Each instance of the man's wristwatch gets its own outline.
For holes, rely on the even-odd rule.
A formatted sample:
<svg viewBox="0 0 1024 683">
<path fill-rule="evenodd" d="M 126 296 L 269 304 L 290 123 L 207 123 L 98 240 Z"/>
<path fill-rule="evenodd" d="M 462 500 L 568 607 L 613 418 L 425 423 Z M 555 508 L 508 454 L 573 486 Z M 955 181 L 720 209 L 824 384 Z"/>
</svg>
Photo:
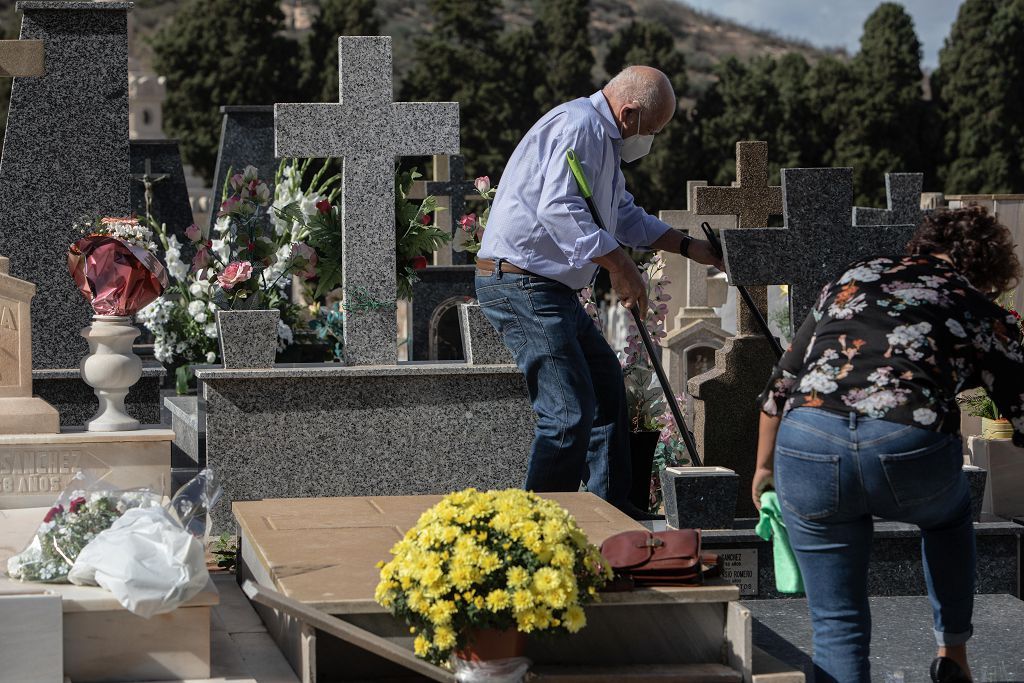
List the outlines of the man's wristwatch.
<svg viewBox="0 0 1024 683">
<path fill-rule="evenodd" d="M 692 237 L 686 234 L 682 234 L 679 252 L 683 257 L 689 258 L 689 250 L 690 246 L 693 241 Z"/>
</svg>

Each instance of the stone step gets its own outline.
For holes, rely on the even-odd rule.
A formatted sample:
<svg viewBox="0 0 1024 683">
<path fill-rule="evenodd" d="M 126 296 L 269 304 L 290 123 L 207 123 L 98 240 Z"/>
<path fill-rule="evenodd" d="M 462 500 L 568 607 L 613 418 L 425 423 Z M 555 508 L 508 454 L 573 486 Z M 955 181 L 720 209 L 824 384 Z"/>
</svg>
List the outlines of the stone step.
<svg viewBox="0 0 1024 683">
<path fill-rule="evenodd" d="M 542 666 L 533 668 L 526 679 L 530 683 L 742 683 L 742 675 L 730 667 L 719 664 L 639 665 L 617 667 L 559 666 Z"/>
</svg>

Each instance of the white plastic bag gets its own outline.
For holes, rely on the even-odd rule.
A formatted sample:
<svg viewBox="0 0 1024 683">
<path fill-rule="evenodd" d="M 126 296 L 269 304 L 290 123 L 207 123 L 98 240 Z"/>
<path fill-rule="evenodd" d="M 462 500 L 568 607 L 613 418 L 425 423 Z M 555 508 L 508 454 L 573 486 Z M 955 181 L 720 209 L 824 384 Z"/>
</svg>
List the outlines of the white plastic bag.
<svg viewBox="0 0 1024 683">
<path fill-rule="evenodd" d="M 79 554 L 68 575 L 70 582 L 80 585 L 98 585 L 110 591 L 127 610 L 145 618 L 171 611 L 198 594 L 209 581 L 203 547 L 164 507 L 128 509 L 110 528 L 97 535 Z"/>
<path fill-rule="evenodd" d="M 452 656 L 452 663 L 456 678 L 459 683 L 521 683 L 531 664 L 531 659 L 520 657 L 482 661 L 471 661 Z"/>
</svg>

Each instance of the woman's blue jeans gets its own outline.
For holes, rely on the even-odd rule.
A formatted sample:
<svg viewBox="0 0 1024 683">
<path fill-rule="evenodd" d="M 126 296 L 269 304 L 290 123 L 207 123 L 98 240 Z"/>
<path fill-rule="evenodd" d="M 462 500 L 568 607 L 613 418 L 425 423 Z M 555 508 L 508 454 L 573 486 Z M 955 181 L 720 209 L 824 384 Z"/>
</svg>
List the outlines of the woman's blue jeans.
<svg viewBox="0 0 1024 683">
<path fill-rule="evenodd" d="M 871 630 L 867 580 L 874 517 L 914 524 L 921 528 L 923 568 L 934 616 L 934 630 L 938 645 L 961 645 L 970 638 L 975 580 L 975 543 L 969 492 L 964 473 L 961 438 L 912 426 L 800 407 L 790 412 L 782 421 L 777 437 L 773 480 L 782 505 L 785 524 L 802 573 L 813 624 L 814 662 L 817 683 L 870 681 L 869 649 Z"/>
<path fill-rule="evenodd" d="M 626 507 L 631 475 L 626 400 L 621 367 L 616 356 L 579 301 L 577 294 L 567 286 L 545 278 L 497 272 L 476 278 L 476 291 L 481 310 L 502 337 L 524 375 L 537 420 L 524 488 L 537 492 L 578 491 L 581 480 L 586 482 L 588 490 L 622 509 Z"/>
</svg>

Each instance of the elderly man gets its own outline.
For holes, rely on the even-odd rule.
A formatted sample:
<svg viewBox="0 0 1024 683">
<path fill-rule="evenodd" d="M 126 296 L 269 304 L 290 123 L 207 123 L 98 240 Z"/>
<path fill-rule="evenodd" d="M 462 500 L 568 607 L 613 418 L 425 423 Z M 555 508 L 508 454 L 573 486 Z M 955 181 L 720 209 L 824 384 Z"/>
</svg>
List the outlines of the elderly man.
<svg viewBox="0 0 1024 683">
<path fill-rule="evenodd" d="M 625 187 L 619 161 L 633 162 L 649 152 L 653 140 L 677 111 L 674 92 L 666 75 L 652 67 L 632 66 L 619 73 L 600 92 L 556 107 L 540 119 L 519 143 L 503 173 L 477 260 L 476 291 L 483 312 L 502 337 L 525 376 L 537 421 L 525 487 L 535 491 L 576 491 L 584 480 L 589 490 L 637 518 L 650 517 L 626 501 L 631 479 L 626 398 L 620 363 L 581 305 L 576 292 L 592 283 L 600 265 L 606 268 L 622 305 L 648 310 L 647 288 L 634 263 L 620 245 L 668 250 L 707 264 L 721 265 L 708 244 L 675 231 L 637 206 Z M 590 214 L 566 162 L 566 151 L 573 148 L 584 169 L 608 232 L 601 230 Z"/>
</svg>

